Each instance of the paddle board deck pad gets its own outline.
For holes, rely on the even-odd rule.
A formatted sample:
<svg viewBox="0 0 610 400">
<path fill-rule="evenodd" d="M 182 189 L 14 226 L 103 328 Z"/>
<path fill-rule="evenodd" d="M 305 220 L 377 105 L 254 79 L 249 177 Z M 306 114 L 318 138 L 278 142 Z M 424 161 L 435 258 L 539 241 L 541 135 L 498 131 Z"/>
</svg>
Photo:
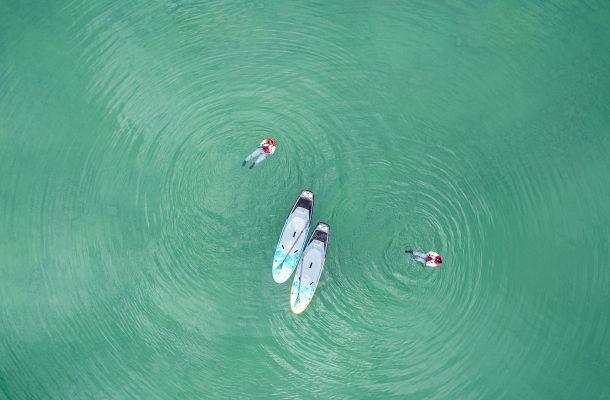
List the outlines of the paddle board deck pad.
<svg viewBox="0 0 610 400">
<path fill-rule="evenodd" d="M 283 228 L 274 254 L 272 272 L 274 280 L 278 283 L 282 283 L 289 279 L 290 276 L 295 269 L 300 259 L 307 236 L 310 227 L 314 204 L 314 193 L 308 190 L 304 190 L 295 202 L 286 220 Z"/>
<path fill-rule="evenodd" d="M 290 300 L 291 310 L 296 314 L 302 313 L 307 307 L 311 301 L 318 285 L 325 261 L 330 231 L 330 227 L 324 223 L 318 223 L 311 236 L 304 251 L 296 271 L 291 289 Z"/>
</svg>

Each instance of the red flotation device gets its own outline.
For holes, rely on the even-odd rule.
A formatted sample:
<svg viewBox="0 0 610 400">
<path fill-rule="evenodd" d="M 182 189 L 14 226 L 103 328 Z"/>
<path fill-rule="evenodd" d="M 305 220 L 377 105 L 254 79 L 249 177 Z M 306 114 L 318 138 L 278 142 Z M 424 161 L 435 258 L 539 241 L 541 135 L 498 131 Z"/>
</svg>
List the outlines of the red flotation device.
<svg viewBox="0 0 610 400">
<path fill-rule="evenodd" d="M 270 153 L 270 146 L 274 146 L 276 145 L 276 141 L 272 138 L 270 137 L 266 139 L 268 143 L 262 146 L 264 152 L 268 154 Z"/>
</svg>

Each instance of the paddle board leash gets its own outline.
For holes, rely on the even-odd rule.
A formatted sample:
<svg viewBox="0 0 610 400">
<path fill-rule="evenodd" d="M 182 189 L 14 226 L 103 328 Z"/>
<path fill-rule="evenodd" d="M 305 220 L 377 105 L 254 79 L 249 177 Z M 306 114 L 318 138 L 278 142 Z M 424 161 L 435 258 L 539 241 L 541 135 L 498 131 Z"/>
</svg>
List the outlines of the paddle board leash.
<svg viewBox="0 0 610 400">
<path fill-rule="evenodd" d="M 301 270 L 299 276 L 299 287 L 296 299 L 295 300 L 295 305 L 299 302 L 301 286 L 301 280 L 303 269 L 303 264 L 302 260 L 300 264 L 301 266 Z"/>
<path fill-rule="evenodd" d="M 280 264 L 278 264 L 278 269 L 282 265 L 290 254 L 295 245 L 299 240 L 302 234 L 306 229 L 305 227 L 299 234 L 291 247 L 288 251 L 286 255 Z"/>
</svg>

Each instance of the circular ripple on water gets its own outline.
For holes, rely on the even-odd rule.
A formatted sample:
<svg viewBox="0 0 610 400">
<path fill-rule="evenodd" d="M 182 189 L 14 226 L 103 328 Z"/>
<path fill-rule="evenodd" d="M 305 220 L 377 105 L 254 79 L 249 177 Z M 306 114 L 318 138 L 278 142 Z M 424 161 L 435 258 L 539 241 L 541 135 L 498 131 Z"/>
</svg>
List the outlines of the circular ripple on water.
<svg viewBox="0 0 610 400">
<path fill-rule="evenodd" d="M 345 305 L 344 314 L 346 318 L 355 311 L 349 307 L 355 304 L 357 310 L 363 311 L 362 324 L 368 323 L 375 327 L 375 337 L 379 336 L 371 356 L 384 367 L 376 371 L 373 382 L 385 373 L 396 378 L 395 384 L 399 386 L 400 379 L 409 379 L 413 391 L 425 388 L 431 375 L 436 374 L 436 382 L 451 382 L 446 363 L 455 362 L 442 355 L 455 339 L 455 335 L 482 304 L 478 291 L 483 267 L 481 254 L 475 245 L 484 240 L 480 218 L 488 218 L 488 211 L 482 196 L 478 193 L 474 184 L 451 172 L 447 166 L 455 163 L 458 157 L 445 149 L 435 151 L 443 158 L 426 157 L 422 160 L 410 157 L 404 157 L 404 165 L 409 168 L 405 176 L 398 179 L 396 171 L 402 169 L 395 165 L 379 165 L 388 172 L 386 182 L 371 183 L 369 204 L 373 205 L 369 212 L 365 212 L 364 219 L 369 222 L 367 229 L 382 237 L 374 239 L 364 231 L 355 235 L 367 238 L 359 243 L 356 236 L 354 247 L 367 246 L 366 240 L 371 241 L 371 249 L 380 249 L 380 254 L 372 250 L 367 259 L 352 261 L 365 266 L 362 275 L 349 281 L 351 264 L 346 266 L 347 281 L 338 300 Z M 403 252 L 407 246 L 424 251 L 434 249 L 445 256 L 446 262 L 440 271 L 426 268 L 409 260 Z M 383 299 L 384 313 L 377 313 L 379 299 Z M 388 231 L 387 227 L 396 227 L 397 231 Z M 431 365 L 432 360 L 436 360 L 437 365 Z"/>
<path fill-rule="evenodd" d="M 261 304 L 248 300 L 269 287 L 270 270 L 248 267 L 268 263 L 267 257 L 257 257 L 261 245 L 255 237 L 263 230 L 272 229 L 268 218 L 275 215 L 285 199 L 260 192 L 263 182 L 268 193 L 292 191 L 293 198 L 307 181 L 312 189 L 332 185 L 342 178 L 337 167 L 327 167 L 347 145 L 346 135 L 337 134 L 349 125 L 332 111 L 347 105 L 332 87 L 347 85 L 351 80 L 363 78 L 348 53 L 324 38 L 323 32 L 334 34 L 332 26 L 308 29 L 287 22 L 274 30 L 254 29 L 250 32 L 255 43 L 241 44 L 251 38 L 218 41 L 201 40 L 201 22 L 227 22 L 224 15 L 239 14 L 239 8 L 210 15 L 192 13 L 187 4 L 169 8 L 176 20 L 181 39 L 169 53 L 157 54 L 154 45 L 142 42 L 138 34 L 142 28 L 137 11 L 127 15 L 131 25 L 116 18 L 119 8 L 85 9 L 77 4 L 85 29 L 75 34 L 86 47 L 83 53 L 84 66 L 92 75 L 88 101 L 107 113 L 109 124 L 117 129 L 109 135 L 101 135 L 87 158 L 82 174 L 82 184 L 88 188 L 81 198 L 89 211 L 101 207 L 115 214 L 101 230 L 97 252 L 111 258 L 128 251 L 137 255 L 113 260 L 129 271 L 122 279 L 141 282 L 137 296 L 128 296 L 122 308 L 111 302 L 102 306 L 121 323 L 96 327 L 112 343 L 117 336 L 137 336 L 141 342 L 164 348 L 157 360 L 166 365 L 168 352 L 182 353 L 190 348 L 189 358 L 217 361 L 221 365 L 231 364 L 222 349 L 246 339 L 256 341 L 259 334 L 235 333 L 236 324 L 249 324 L 248 319 L 228 316 L 255 314 Z M 280 142 L 275 156 L 253 172 L 243 169 L 243 177 L 227 180 L 226 171 L 240 167 L 241 160 L 268 134 Z M 234 389 L 220 369 L 208 369 L 194 390 L 226 396 Z M 133 231 L 116 234 L 112 223 L 121 218 L 123 207 L 129 207 Z M 163 389 L 144 379 L 135 379 L 127 390 L 142 389 L 155 396 Z M 310 72 L 330 69 L 341 71 L 331 82 L 314 79 Z M 287 322 L 271 320 L 270 333 L 281 342 L 291 334 L 275 324 Z M 305 101 L 328 107 L 327 114 L 295 106 Z M 232 210 L 252 209 L 250 217 L 242 221 L 232 220 Z M 288 350 L 271 357 L 283 366 L 294 356 Z M 142 235 L 137 249 L 126 249 L 120 244 L 138 235 Z M 121 196 L 105 195 L 111 184 L 125 189 Z M 262 375 L 243 373 L 242 384 L 254 383 Z M 240 292 L 241 296 L 236 305 L 217 300 Z M 125 372 L 144 373 L 147 368 L 125 365 Z M 121 277 L 116 269 L 110 268 L 109 274 Z M 320 351 L 331 344 L 320 341 Z M 282 296 L 282 311 L 288 307 Z M 92 228 L 92 234 L 100 235 L 100 230 Z M 270 203 L 251 201 L 264 198 Z M 331 49 L 319 54 L 317 48 Z M 228 258 L 236 265 L 225 265 Z M 288 59 L 298 54 L 299 61 Z M 112 206 L 112 200 L 123 202 Z M 82 256 L 91 255 L 89 248 Z"/>
</svg>

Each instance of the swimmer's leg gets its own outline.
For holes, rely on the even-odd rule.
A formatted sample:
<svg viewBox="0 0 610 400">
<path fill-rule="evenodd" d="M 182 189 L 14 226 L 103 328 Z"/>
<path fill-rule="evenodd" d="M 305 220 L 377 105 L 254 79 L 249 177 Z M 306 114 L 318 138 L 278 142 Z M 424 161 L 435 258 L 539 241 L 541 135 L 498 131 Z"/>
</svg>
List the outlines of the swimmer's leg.
<svg viewBox="0 0 610 400">
<path fill-rule="evenodd" d="M 242 166 L 245 165 L 246 162 L 262 153 L 264 154 L 264 151 L 260 148 L 256 148 L 251 154 L 245 158 L 242 164 Z"/>
<path fill-rule="evenodd" d="M 263 152 L 259 156 L 255 162 L 255 164 L 258 164 L 264 160 L 265 160 L 268 154 Z"/>
<path fill-rule="evenodd" d="M 268 154 L 263 151 L 258 157 L 254 163 L 250 166 L 250 169 L 254 168 L 254 166 L 258 164 L 264 160 L 267 156 Z"/>
<path fill-rule="evenodd" d="M 413 258 L 417 261 L 422 263 L 425 264 L 426 260 L 425 262 L 426 254 L 424 253 L 417 252 L 411 251 L 407 251 L 412 254 Z"/>
</svg>

